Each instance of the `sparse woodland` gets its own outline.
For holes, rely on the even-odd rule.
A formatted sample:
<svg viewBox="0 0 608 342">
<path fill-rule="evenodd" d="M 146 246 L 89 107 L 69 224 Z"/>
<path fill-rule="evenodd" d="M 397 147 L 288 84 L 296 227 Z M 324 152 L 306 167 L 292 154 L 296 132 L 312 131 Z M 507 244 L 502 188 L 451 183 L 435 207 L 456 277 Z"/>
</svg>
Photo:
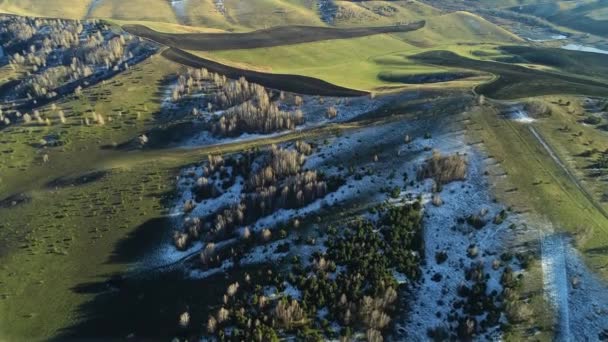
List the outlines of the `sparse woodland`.
<svg viewBox="0 0 608 342">
<path fill-rule="evenodd" d="M 243 282 L 234 283 L 228 286 L 222 302 L 207 319 L 205 333 L 223 340 L 277 341 L 279 337 L 288 334 L 303 340 L 321 340 L 330 338 L 350 341 L 357 334 L 363 334 L 368 341 L 382 341 L 389 328 L 399 305 L 399 287 L 392 274 L 392 269 L 404 270 L 414 282 L 420 275 L 419 265 L 422 254 L 420 205 L 416 203 L 399 207 L 385 206 L 380 208 L 380 217 L 379 221 L 357 220 L 339 227 L 330 227 L 326 244 L 326 254 L 314 253 L 307 262 L 294 261 L 285 272 L 278 274 L 269 272 L 255 281 L 247 274 Z M 268 297 L 261 285 L 272 286 L 280 290 L 289 285 L 298 291 L 298 298 L 288 296 Z M 404 253 L 411 256 L 410 260 L 402 262 L 381 251 L 396 249 L 394 253 Z M 329 322 L 334 322 L 340 327 L 337 331 L 330 329 Z"/>
<path fill-rule="evenodd" d="M 304 100 L 298 96 L 293 96 L 293 104 L 285 106 L 285 96 L 278 92 L 269 90 L 260 85 L 248 82 L 244 77 L 237 80 L 228 80 L 225 76 L 216 74 L 205 69 L 196 69 L 188 68 L 184 73 L 177 76 L 177 80 L 171 91 L 171 98 L 174 103 L 195 99 L 195 103 L 191 111 L 195 116 L 202 116 L 210 124 L 209 130 L 219 136 L 236 136 L 246 133 L 270 133 L 285 130 L 291 130 L 304 123 L 304 115 L 299 108 Z M 211 94 L 200 99 L 192 96 L 201 92 Z"/>
<path fill-rule="evenodd" d="M 183 210 L 187 213 L 193 211 L 198 203 L 209 198 L 217 197 L 234 186 L 238 180 L 241 186 L 240 201 L 231 204 L 210 215 L 189 219 L 185 222 L 182 230 L 175 233 L 174 240 L 176 247 L 183 250 L 198 239 L 208 242 L 219 241 L 235 235 L 235 229 L 254 223 L 260 218 L 271 214 L 281 208 L 289 209 L 302 207 L 324 196 L 338 187 L 344 181 L 340 179 L 327 178 L 317 172 L 303 169 L 306 153 L 311 151 L 310 145 L 299 141 L 294 148 L 282 148 L 273 146 L 266 152 L 250 152 L 224 158 L 220 156 L 209 156 L 207 162 L 202 165 L 200 177 L 193 181 L 193 198 L 186 201 Z M 190 174 L 185 177 L 196 178 L 196 174 Z M 208 261 L 208 257 L 202 257 L 202 261 Z"/>
<path fill-rule="evenodd" d="M 27 74 L 6 98 L 12 100 L 21 98 L 34 99 L 40 98 L 51 99 L 57 97 L 58 92 L 72 92 L 77 86 L 67 87 L 66 84 L 85 83 L 93 76 L 102 77 L 107 74 L 128 68 L 130 61 L 133 65 L 139 57 L 150 54 L 154 49 L 151 44 L 145 43 L 127 33 L 116 32 L 103 22 L 95 20 L 85 21 L 33 18 L 13 16 L 1 16 L 0 21 L 0 40 L 12 66 L 24 70 Z"/>
</svg>

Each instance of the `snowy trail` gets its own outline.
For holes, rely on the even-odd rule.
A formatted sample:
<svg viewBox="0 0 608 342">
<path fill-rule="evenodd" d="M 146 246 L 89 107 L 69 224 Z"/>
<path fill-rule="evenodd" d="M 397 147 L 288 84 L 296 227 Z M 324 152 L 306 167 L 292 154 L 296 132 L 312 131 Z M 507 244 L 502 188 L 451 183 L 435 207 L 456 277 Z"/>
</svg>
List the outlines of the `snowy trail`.
<svg viewBox="0 0 608 342">
<path fill-rule="evenodd" d="M 592 271 L 588 269 L 579 253 L 571 244 L 565 236 L 548 231 L 540 236 L 544 288 L 545 294 L 556 313 L 556 341 L 592 341 L 599 340 L 600 334 L 608 329 L 608 285 L 596 276 Z"/>
<path fill-rule="evenodd" d="M 568 274 L 566 264 L 566 253 L 563 240 L 560 236 L 553 234 L 541 233 L 540 242 L 542 260 L 543 284 L 545 295 L 554 308 L 557 320 L 557 325 L 556 340 L 561 341 L 569 341 L 571 336 L 570 329 L 570 323 L 568 299 Z"/>
<path fill-rule="evenodd" d="M 608 328 L 608 284 L 601 280 L 590 270 L 585 265 L 581 256 L 577 250 L 568 243 L 566 251 L 566 265 L 568 273 L 572 277 L 567 281 L 570 291 L 568 298 L 568 302 L 570 322 L 569 332 L 571 333 L 570 340 L 575 341 L 592 341 L 600 339 L 599 335 L 606 332 Z M 578 286 L 573 286 L 574 278 L 578 282 Z"/>
<path fill-rule="evenodd" d="M 177 18 L 180 24 L 185 24 L 187 20 L 186 8 L 188 4 L 189 0 L 171 0 L 170 3 Z"/>
<path fill-rule="evenodd" d="M 85 18 L 90 18 L 95 9 L 100 5 L 103 0 L 92 0 L 87 10 L 87 14 L 86 12 Z"/>
</svg>

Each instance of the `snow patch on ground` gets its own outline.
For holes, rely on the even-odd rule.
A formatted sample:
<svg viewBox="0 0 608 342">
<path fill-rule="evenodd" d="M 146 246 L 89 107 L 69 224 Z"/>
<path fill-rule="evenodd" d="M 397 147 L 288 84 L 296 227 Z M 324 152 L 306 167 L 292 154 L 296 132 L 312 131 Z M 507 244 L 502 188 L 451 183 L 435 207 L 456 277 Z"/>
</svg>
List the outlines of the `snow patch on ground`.
<svg viewBox="0 0 608 342">
<path fill-rule="evenodd" d="M 397 331 L 411 340 L 422 341 L 428 339 L 427 333 L 428 329 L 446 325 L 446 315 L 451 309 L 451 303 L 458 298 L 457 290 L 460 283 L 466 283 L 464 270 L 474 262 L 482 262 L 486 273 L 490 274 L 491 279 L 488 283 L 488 292 L 501 289 L 499 282 L 501 269 L 494 271 L 491 263 L 499 257 L 495 254 L 501 251 L 507 241 L 505 226 L 509 225 L 510 218 L 497 226 L 492 223 L 492 218 L 504 208 L 494 202 L 483 174 L 484 164 L 480 154 L 469 148 L 462 147 L 461 152 L 468 152 L 469 170 L 467 180 L 463 182 L 454 182 L 444 186 L 441 196 L 444 204 L 438 207 L 429 204 L 425 206 L 424 234 L 426 256 L 421 285 L 413 289 L 413 301 L 409 303 L 411 308 L 407 320 L 397 323 Z M 478 230 L 466 225 L 458 225 L 456 219 L 479 213 L 482 209 L 487 211 L 483 218 L 488 222 L 484 228 Z M 443 250 L 449 257 L 443 264 L 436 264 L 435 253 Z M 467 248 L 473 244 L 479 249 L 478 256 L 474 258 L 467 257 Z M 437 272 L 443 276 L 439 283 L 432 279 Z M 495 330 L 491 335 L 497 337 Z"/>
<path fill-rule="evenodd" d="M 317 3 L 317 7 L 321 20 L 327 24 L 333 24 L 337 11 L 337 7 L 333 0 L 319 0 Z"/>
<path fill-rule="evenodd" d="M 576 44 L 571 44 L 573 43 L 562 46 L 561 48 L 566 50 L 577 51 L 587 52 L 603 54 L 608 54 L 608 50 L 605 50 L 589 46 L 587 46 Z"/>
<path fill-rule="evenodd" d="M 511 120 L 522 123 L 531 123 L 536 121 L 536 119 L 530 117 L 526 111 L 522 109 L 517 109 L 511 113 L 510 118 Z"/>
<path fill-rule="evenodd" d="M 608 285 L 596 276 L 584 263 L 580 254 L 572 245 L 568 238 L 563 235 L 553 233 L 550 226 L 541 237 L 542 266 L 544 278 L 544 285 L 545 295 L 555 310 L 557 321 L 557 341 L 591 341 L 599 339 L 599 334 L 608 328 Z"/>
<path fill-rule="evenodd" d="M 345 122 L 364 114 L 379 108 L 395 97 L 391 95 L 372 99 L 365 97 L 342 98 L 336 97 L 326 97 L 302 95 L 303 105 L 299 108 L 303 112 L 305 123 L 296 127 L 296 131 L 300 131 L 322 126 L 331 122 Z M 244 133 L 237 137 L 225 137 L 217 136 L 208 131 L 204 131 L 193 137 L 185 141 L 182 145 L 183 147 L 190 148 L 234 142 L 242 142 L 275 137 L 286 134 L 291 133 L 291 131 L 286 130 L 281 132 L 269 133 Z M 337 109 L 337 116 L 330 120 L 327 117 L 327 108 L 332 106 Z M 291 106 L 280 104 L 280 109 L 288 111 L 299 109 Z M 416 92 L 402 94 L 402 97 L 414 98 L 420 95 Z M 222 111 L 210 113 L 205 113 L 206 116 L 215 115 L 220 115 Z"/>
<path fill-rule="evenodd" d="M 170 3 L 173 10 L 179 22 L 182 24 L 186 23 L 187 19 L 187 8 L 189 1 L 190 0 L 171 0 Z"/>
</svg>

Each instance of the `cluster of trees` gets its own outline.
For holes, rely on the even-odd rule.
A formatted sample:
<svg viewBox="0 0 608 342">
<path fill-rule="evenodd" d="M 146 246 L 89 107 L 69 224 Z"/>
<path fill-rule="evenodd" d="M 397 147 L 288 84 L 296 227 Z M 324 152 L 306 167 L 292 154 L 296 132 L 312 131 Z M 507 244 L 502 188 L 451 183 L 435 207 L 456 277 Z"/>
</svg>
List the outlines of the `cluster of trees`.
<svg viewBox="0 0 608 342">
<path fill-rule="evenodd" d="M 237 80 L 227 80 L 225 76 L 214 73 L 204 69 L 196 69 L 188 68 L 184 74 L 178 75 L 177 81 L 171 92 L 172 102 L 178 102 L 186 96 L 198 91 L 213 91 L 213 97 L 204 97 L 202 102 L 195 105 L 192 109 L 192 114 L 197 115 L 205 111 L 210 112 L 214 110 L 226 110 L 211 123 L 211 130 L 216 134 L 224 136 L 235 136 L 244 133 L 267 133 L 276 131 L 293 129 L 304 122 L 303 112 L 296 108 L 302 105 L 303 101 L 301 97 L 293 96 L 293 110 L 285 110 L 280 104 L 286 97 L 284 93 L 269 90 L 260 85 L 248 82 L 243 76 Z"/>
<path fill-rule="evenodd" d="M 242 77 L 235 81 L 226 82 L 224 77 L 224 81 L 219 84 L 221 87 L 220 91 L 215 94 L 214 99 L 214 103 L 215 103 L 222 108 L 226 108 L 241 104 L 255 98 L 259 98 L 264 96 L 268 97 L 268 93 L 264 87 L 260 85 L 248 82 L 244 77 Z"/>
<path fill-rule="evenodd" d="M 40 98 L 45 97 L 52 98 L 58 96 L 55 90 L 63 84 L 81 79 L 93 75 L 93 69 L 89 66 L 81 64 L 75 67 L 73 63 L 71 66 L 62 66 L 50 67 L 45 69 L 39 73 L 30 75 L 27 77 L 17 86 L 16 91 L 21 94 L 26 94 L 30 98 Z"/>
<path fill-rule="evenodd" d="M 290 282 L 294 283 L 302 294 L 301 306 L 307 313 L 308 317 L 317 317 L 318 309 L 327 308 L 329 312 L 325 320 L 336 321 L 342 326 L 341 337 L 345 339 L 351 338 L 363 329 L 369 341 L 383 341 L 383 334 L 389 326 L 397 301 L 397 284 L 392 273 L 394 269 L 403 271 L 415 282 L 420 276 L 419 266 L 422 249 L 421 237 L 422 227 L 420 211 L 422 207 L 418 203 L 401 207 L 391 206 L 380 208 L 380 219 L 377 223 L 369 220 L 357 220 L 339 229 L 331 228 L 326 244 L 326 255 L 313 255 L 313 260 L 306 269 L 296 265 L 292 270 L 293 274 L 289 275 Z M 412 260 L 405 262 L 398 253 L 417 256 Z M 342 270 L 333 277 L 328 276 L 335 272 L 338 265 Z M 323 326 L 322 319 L 317 318 L 317 324 Z"/>
<path fill-rule="evenodd" d="M 328 183 L 315 171 L 301 170 L 305 160 L 305 155 L 296 149 L 284 149 L 272 146 L 269 153 L 262 167 L 250 175 L 246 185 L 246 194 L 244 200 L 249 210 L 262 215 L 269 214 L 280 208 L 298 208 L 319 198 L 323 198 L 328 191 Z"/>
<path fill-rule="evenodd" d="M 216 134 L 225 135 L 238 135 L 244 133 L 268 133 L 280 130 L 291 130 L 305 121 L 301 110 L 297 109 L 294 111 L 285 111 L 281 110 L 276 102 L 271 101 L 270 95 L 264 87 L 249 83 L 242 78 L 238 81 L 234 82 L 230 82 L 224 87 L 219 95 L 218 100 L 222 106 L 231 106 L 219 119 L 215 124 L 213 129 Z M 235 103 L 240 103 L 237 105 L 232 105 Z"/>
<path fill-rule="evenodd" d="M 178 74 L 177 81 L 172 90 L 172 101 L 177 102 L 187 95 L 191 94 L 196 91 L 201 91 L 207 87 L 205 86 L 211 86 L 220 87 L 228 81 L 225 76 L 210 72 L 205 68 L 187 68 L 183 74 Z M 209 109 L 213 108 L 212 104 L 211 105 Z"/>
<path fill-rule="evenodd" d="M 296 258 L 289 269 L 283 272 L 261 271 L 255 285 L 247 273 L 242 281 L 229 285 L 221 303 L 208 318 L 205 333 L 221 340 L 236 341 L 244 340 L 259 341 L 277 341 L 280 336 L 296 336 L 299 340 L 352 339 L 359 333 L 363 333 L 368 341 L 383 341 L 383 334 L 390 328 L 391 316 L 395 313 L 399 295 L 397 290 L 398 286 L 391 271 L 399 267 L 400 261 L 385 253 L 391 243 L 386 239 L 398 237 L 386 235 L 383 231 L 397 219 L 419 223 L 415 226 L 403 225 L 392 227 L 398 230 L 410 230 L 411 236 L 418 235 L 421 230 L 420 205 L 414 204 L 401 207 L 386 206 L 380 209 L 380 221 L 373 221 L 359 219 L 338 229 L 330 227 L 324 255 L 316 251 L 306 265 Z M 408 254 L 421 252 L 418 242 L 404 234 L 400 234 L 402 244 L 410 248 Z M 279 292 L 278 297 L 270 298 L 265 295 L 264 285 L 275 287 Z M 296 287 L 299 293 L 295 298 L 281 293 L 287 285 Z M 332 321 L 340 324 L 341 330 L 336 332 L 329 326 Z M 328 310 L 326 315 L 318 314 L 321 309 Z M 214 253 L 206 250 L 205 255 L 213 257 Z M 418 264 L 409 266 L 418 269 Z"/>
<path fill-rule="evenodd" d="M 38 46 L 34 45 L 35 48 L 43 48 L 45 52 L 61 47 L 67 48 L 79 44 L 80 36 L 84 30 L 85 26 L 82 22 L 69 20 L 38 18 L 14 16 L 3 16 L 0 20 L 0 35 L 3 39 L 3 46 L 8 50 L 14 52 L 22 52 L 18 50 L 31 49 L 33 39 L 37 37 L 40 39 L 36 42 Z M 99 21 L 88 21 L 92 25 L 99 25 Z"/>
<path fill-rule="evenodd" d="M 116 33 L 103 23 L 95 20 L 89 21 L 78 21 L 55 19 L 30 18 L 11 16 L 0 18 L 0 39 L 13 65 L 25 67 L 29 74 L 17 87 L 15 95 L 20 96 L 26 95 L 30 98 L 54 97 L 58 88 L 64 84 L 84 79 L 102 69 L 116 71 L 129 60 L 143 51 L 138 39 L 127 33 Z"/>
<path fill-rule="evenodd" d="M 439 151 L 433 151 L 432 157 L 427 160 L 418 170 L 417 174 L 418 180 L 430 178 L 434 179 L 439 184 L 446 184 L 453 181 L 466 179 L 466 176 L 468 168 L 467 162 L 464 156 L 457 154 L 449 156 L 443 156 Z"/>
<path fill-rule="evenodd" d="M 200 175 L 193 171 L 187 173 L 184 177 L 193 179 L 191 190 L 192 198 L 185 201 L 183 209 L 185 213 L 191 212 L 195 207 L 200 202 L 220 196 L 224 191 L 234 185 L 238 176 L 245 178 L 249 175 L 253 162 L 260 153 L 252 150 L 237 155 L 224 157 L 217 155 L 208 155 L 207 160 L 201 167 Z M 212 231 L 216 233 L 223 232 L 232 227 L 243 222 L 244 216 L 244 207 L 236 205 L 222 210 L 208 218 L 204 226 L 201 218 L 187 219 L 181 231 L 174 232 L 174 245 L 181 250 L 186 249 L 192 241 L 200 239 L 204 237 L 202 233 L 204 228 L 207 232 Z"/>
<path fill-rule="evenodd" d="M 188 221 L 182 230 L 175 234 L 175 245 L 180 249 L 185 249 L 191 241 L 201 238 L 206 241 L 216 241 L 223 238 L 233 236 L 235 228 L 248 225 L 280 208 L 298 208 L 326 195 L 330 191 L 340 185 L 341 180 L 333 179 L 327 180 L 317 172 L 302 169 L 305 157 L 298 149 L 308 152 L 313 151 L 309 144 L 300 142 L 293 148 L 280 148 L 273 146 L 266 152 L 249 152 L 237 157 L 230 157 L 225 160 L 219 156 L 209 156 L 208 161 L 203 167 L 202 176 L 198 177 L 192 190 L 195 198 L 186 202 L 184 212 L 192 211 L 196 202 L 221 195 L 222 188 L 227 188 L 234 184 L 236 176 L 240 176 L 246 179 L 239 202 L 229 205 L 206 217 Z M 249 237 L 250 233 L 242 235 L 245 239 Z M 217 183 L 223 183 L 222 187 L 218 187 Z M 252 170 L 255 161 L 256 168 Z"/>
<path fill-rule="evenodd" d="M 464 270 L 466 282 L 461 284 L 457 289 L 459 297 L 452 305 L 452 309 L 446 318 L 446 325 L 429 330 L 429 337 L 437 339 L 446 339 L 471 340 L 488 331 L 499 326 L 508 325 L 505 321 L 510 323 L 521 322 L 531 317 L 531 310 L 528 305 L 520 302 L 517 293 L 517 289 L 520 285 L 520 280 L 514 274 L 513 270 L 508 266 L 504 268 L 500 281 L 502 291 L 489 291 L 487 286 L 490 276 L 485 270 L 483 262 L 479 261 L 473 263 Z M 503 263 L 496 259 L 492 266 L 495 271 L 501 268 Z"/>
</svg>

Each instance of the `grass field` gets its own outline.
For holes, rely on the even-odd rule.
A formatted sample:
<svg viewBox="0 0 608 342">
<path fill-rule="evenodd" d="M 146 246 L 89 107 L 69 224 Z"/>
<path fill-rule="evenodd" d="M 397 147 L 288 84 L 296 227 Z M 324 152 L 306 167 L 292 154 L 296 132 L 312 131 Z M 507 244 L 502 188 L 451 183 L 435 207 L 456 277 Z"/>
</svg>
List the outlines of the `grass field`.
<svg viewBox="0 0 608 342">
<path fill-rule="evenodd" d="M 417 51 L 417 48 L 390 35 L 376 35 L 376 36 L 334 41 L 325 41 L 298 45 L 256 49 L 229 51 L 220 51 L 211 53 L 194 51 L 189 52 L 226 64 L 245 68 L 251 68 L 279 74 L 298 74 L 322 79 L 331 83 L 356 89 L 371 89 L 389 84 L 378 79 L 377 75 L 382 69 L 382 64 L 389 65 L 392 71 L 406 71 L 418 73 L 435 72 L 435 68 L 422 66 L 402 61 L 395 63 L 391 60 L 383 59 L 383 56 L 403 51 Z"/>
<path fill-rule="evenodd" d="M 319 79 L 300 75 L 278 74 L 265 73 L 245 68 L 237 68 L 218 63 L 192 54 L 178 49 L 171 48 L 161 54 L 168 59 L 187 66 L 195 68 L 205 68 L 210 71 L 224 75 L 233 79 L 238 79 L 243 76 L 249 81 L 271 88 L 308 95 L 335 96 L 341 96 L 348 97 L 369 95 L 366 91 L 342 87 Z"/>
<path fill-rule="evenodd" d="M 471 116 L 472 124 L 469 128 L 474 142 L 482 142 L 491 157 L 495 159 L 506 176 L 506 181 L 496 174 L 497 194 L 500 200 L 513 206 L 514 210 L 539 215 L 540 224 L 552 224 L 556 230 L 572 234 L 582 251 L 604 247 L 608 242 L 608 219 L 596 208 L 594 204 L 577 186 L 552 158 L 529 128 L 533 126 L 551 147 L 557 146 L 551 137 L 555 134 L 555 126 L 562 124 L 553 117 L 543 119 L 531 126 L 504 119 L 494 108 L 484 108 L 472 111 Z M 595 253 L 586 253 L 585 257 L 591 266 L 605 277 L 608 276 L 608 271 L 605 267 L 608 255 Z M 567 158 L 559 149 L 561 157 Z"/>
<path fill-rule="evenodd" d="M 357 89 L 378 90 L 393 86 L 405 86 L 408 77 L 427 78 L 447 73 L 462 73 L 462 69 L 468 69 L 480 73 L 499 75 L 494 82 L 481 85 L 477 90 L 491 97 L 512 98 L 561 93 L 576 93 L 592 95 L 605 95 L 607 89 L 602 80 L 606 67 L 601 55 L 568 51 L 560 49 L 534 48 L 512 45 L 522 41 L 517 37 L 473 15 L 463 12 L 458 12 L 445 16 L 429 19 L 426 26 L 420 30 L 408 33 L 399 33 L 337 41 L 318 42 L 279 47 L 205 52 L 191 51 L 191 53 L 228 65 L 280 74 L 296 74 L 319 78 L 334 84 Z M 497 44 L 501 42 L 508 47 L 502 48 Z M 471 86 L 471 82 L 459 84 Z M 510 62 L 497 63 L 493 60 Z M 358 70 L 354 74 L 349 70 Z M 438 52 L 443 50 L 452 52 Z"/>
<path fill-rule="evenodd" d="M 463 12 L 459 12 L 428 19 L 424 28 L 413 32 L 387 34 L 343 40 L 336 40 L 267 48 L 213 51 L 190 51 L 191 53 L 232 66 L 282 74 L 296 74 L 319 78 L 334 84 L 357 89 L 372 90 L 380 90 L 385 87 L 404 86 L 402 82 L 392 82 L 380 74 L 389 72 L 396 75 L 420 75 L 444 73 L 450 69 L 417 63 L 406 57 L 433 49 L 447 49 L 469 56 L 473 50 L 494 49 L 494 43 L 514 43 L 520 41 L 518 37 L 474 15 Z M 447 84 L 447 86 L 471 86 L 475 83 L 466 82 L 458 84 Z"/>
<path fill-rule="evenodd" d="M 318 12 L 317 1 L 305 0 L 223 0 L 223 7 L 218 7 L 213 0 L 188 0 L 171 5 L 170 1 L 160 0 L 139 0 L 126 2 L 114 0 L 68 0 L 59 4 L 41 0 L 1 0 L 0 11 L 16 14 L 71 18 L 76 19 L 93 18 L 176 23 L 227 30 L 245 31 L 255 29 L 262 29 L 274 26 L 296 25 L 319 26 L 326 26 Z M 333 24 L 344 27 L 357 26 L 379 26 L 414 21 L 439 13 L 439 11 L 419 1 L 371 1 L 361 2 L 337 1 L 336 5 L 341 14 Z"/>
<path fill-rule="evenodd" d="M 172 185 L 167 169 L 154 162 L 138 167 L 111 164 L 116 152 L 100 149 L 102 145 L 129 139 L 153 123 L 158 85 L 166 73 L 173 73 L 178 67 L 156 56 L 104 85 L 99 85 L 86 90 L 81 98 L 64 100 L 57 105 L 65 109 L 68 122 L 65 126 L 55 122 L 52 126 L 11 126 L 2 132 L 4 149 L 10 147 L 11 152 L 4 151 L 1 157 L 0 198 L 21 193 L 34 199 L 13 207 L 0 208 L 2 219 L 2 254 L 0 316 L 5 317 L 0 324 L 0 340 L 40 340 L 50 338 L 61 328 L 79 320 L 78 313 L 71 311 L 90 299 L 91 294 L 74 292 L 74 284 L 93 281 L 105 275 L 124 269 L 124 264 L 108 262 L 107 257 L 129 230 L 139 226 L 148 220 L 163 215 L 162 196 Z M 98 182 L 71 187 L 47 187 L 47 183 L 66 175 L 74 177 L 99 169 L 113 169 Z M 81 126 L 80 119 L 89 108 L 116 120 L 103 126 Z M 52 132 L 58 133 L 65 144 L 61 147 L 41 150 L 31 145 Z M 49 163 L 41 163 L 41 153 L 49 153 Z M 117 116 L 119 110 L 123 111 L 122 120 Z"/>
<path fill-rule="evenodd" d="M 601 81 L 540 70 L 533 69 L 511 64 L 486 61 L 481 61 L 460 56 L 448 51 L 433 51 L 413 57 L 420 62 L 446 67 L 453 67 L 470 69 L 490 73 L 497 75 L 497 79 L 489 83 L 482 84 L 475 89 L 479 93 L 494 98 L 509 99 L 552 94 L 579 94 L 599 96 L 608 96 L 608 87 Z"/>
</svg>

